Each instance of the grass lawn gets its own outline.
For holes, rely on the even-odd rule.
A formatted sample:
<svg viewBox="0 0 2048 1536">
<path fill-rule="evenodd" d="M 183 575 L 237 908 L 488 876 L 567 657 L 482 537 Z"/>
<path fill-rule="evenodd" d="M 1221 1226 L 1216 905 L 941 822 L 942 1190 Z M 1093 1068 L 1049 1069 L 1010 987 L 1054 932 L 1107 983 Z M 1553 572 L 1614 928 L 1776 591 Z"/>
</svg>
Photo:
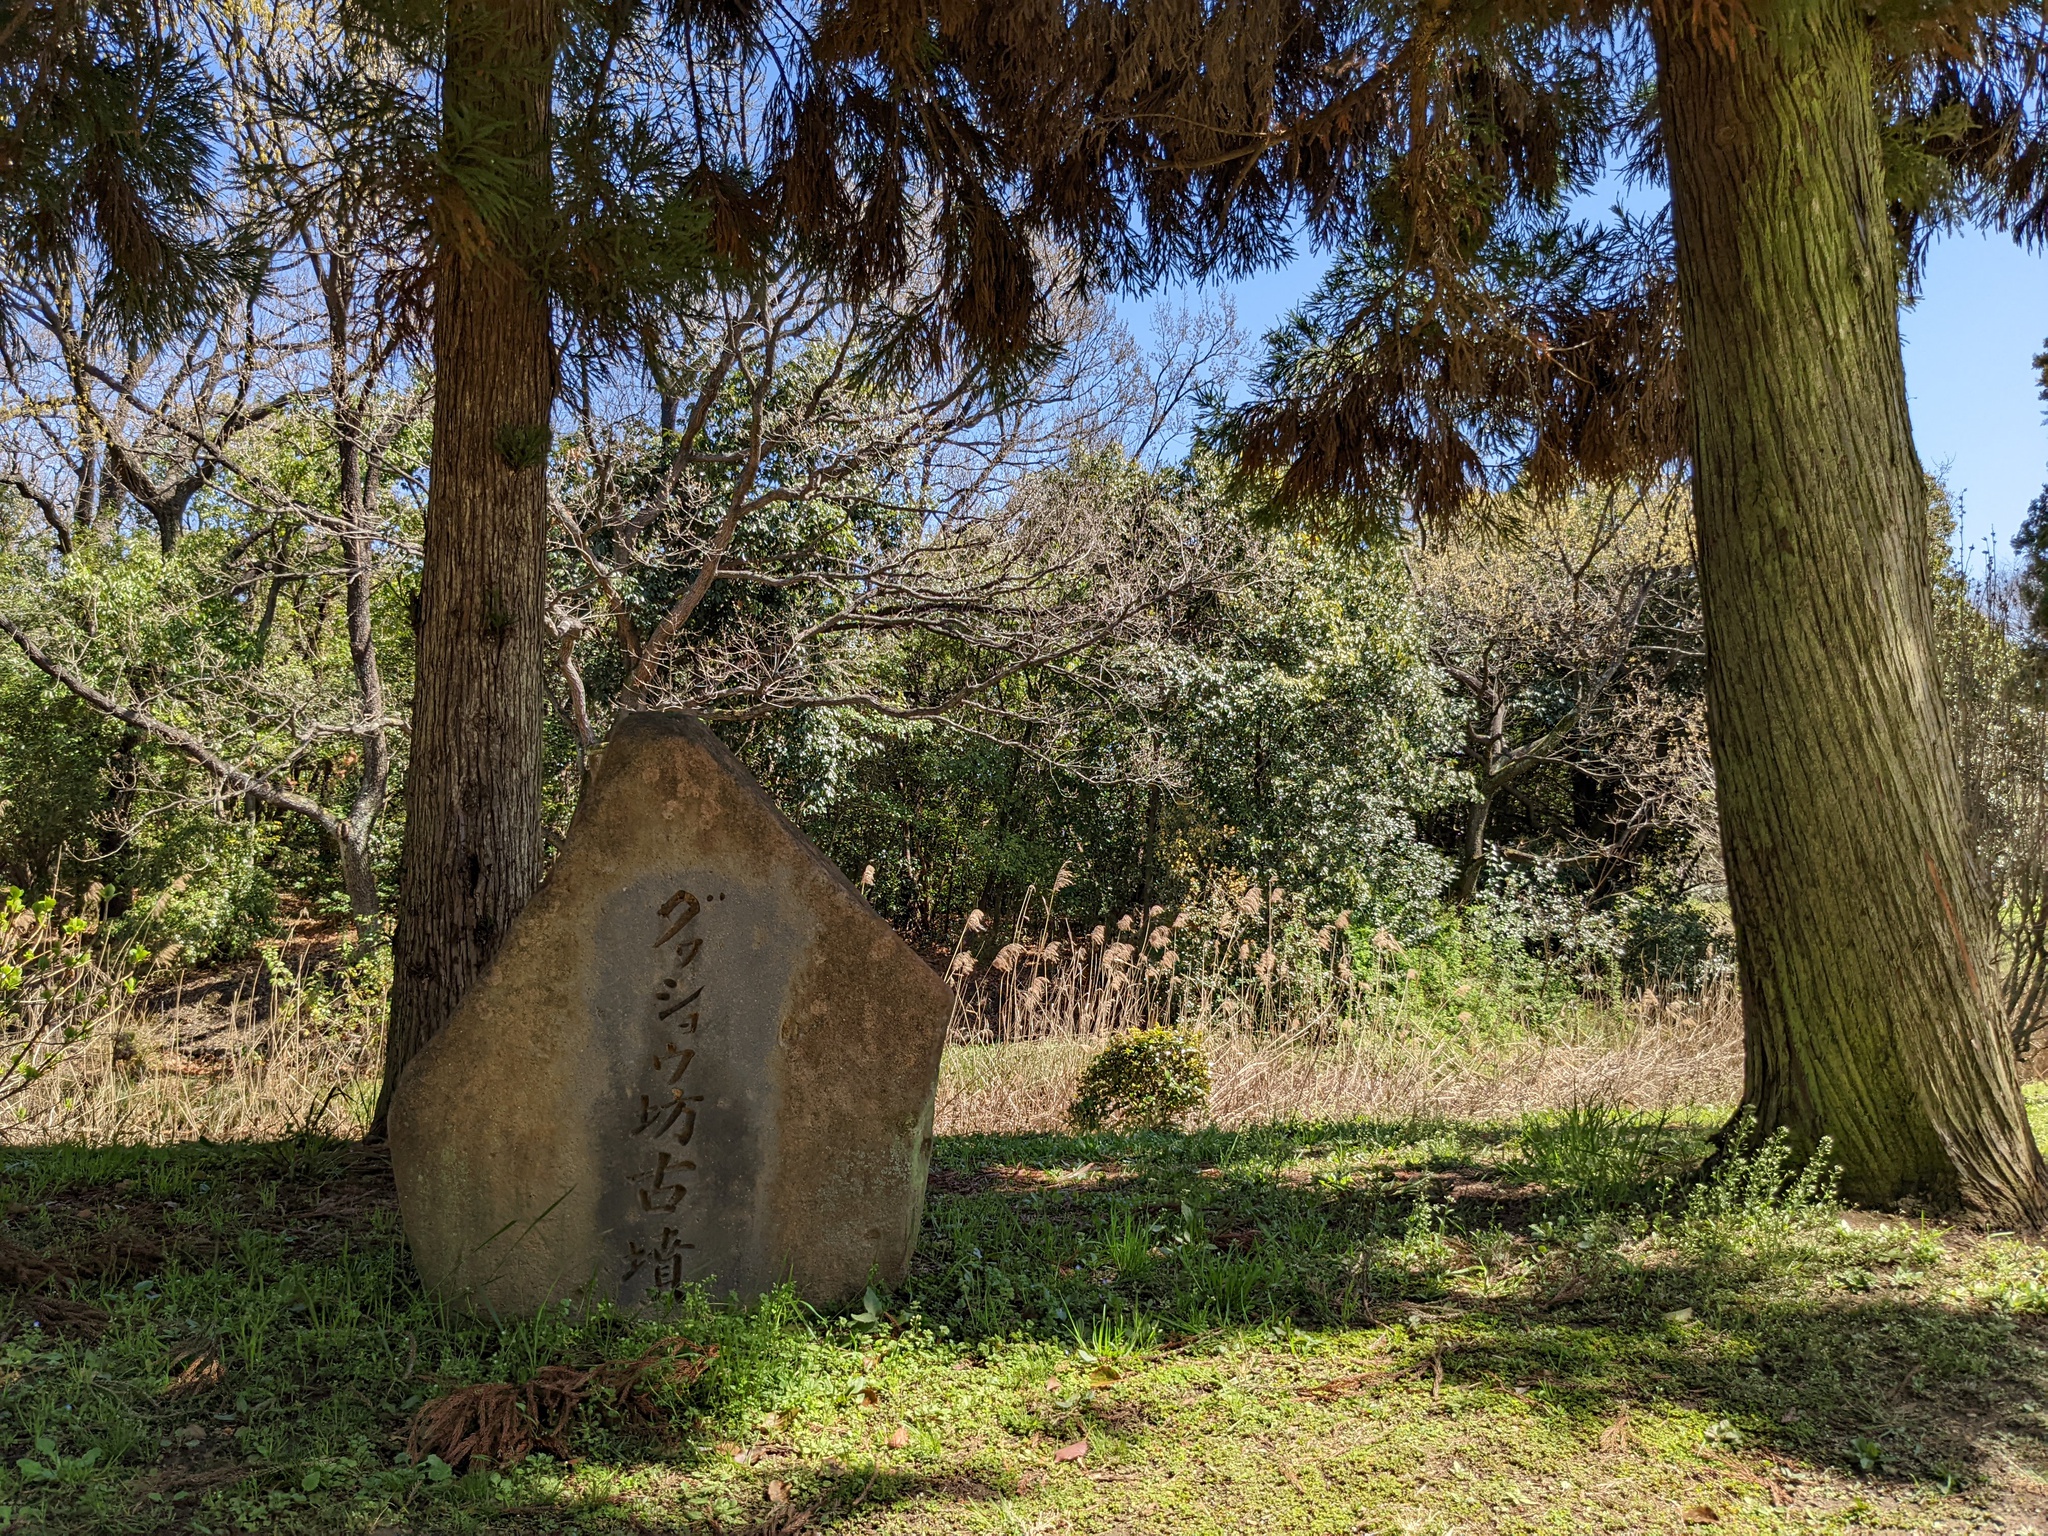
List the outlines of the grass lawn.
<svg viewBox="0 0 2048 1536">
<path fill-rule="evenodd" d="M 661 1320 L 556 1315 L 507 1327 L 445 1315 L 416 1291 L 378 1155 L 338 1141 L 0 1150 L 0 1529 L 25 1531 L 994 1532 L 2048 1531 L 2048 1251 L 2030 1242 L 1842 1212 L 1767 1156 L 1690 1189 L 1667 1182 L 1701 1154 L 1700 1123 L 1591 1112 L 1507 1124 L 1359 1122 L 1175 1134 L 942 1139 L 916 1272 L 904 1288 L 826 1317 L 785 1296 L 744 1312 L 691 1295 Z M 636 1398 L 586 1400 L 551 1453 L 502 1468 L 405 1455 L 415 1411 L 455 1387 L 633 1358 L 680 1337 L 702 1374 L 647 1375 Z"/>
</svg>

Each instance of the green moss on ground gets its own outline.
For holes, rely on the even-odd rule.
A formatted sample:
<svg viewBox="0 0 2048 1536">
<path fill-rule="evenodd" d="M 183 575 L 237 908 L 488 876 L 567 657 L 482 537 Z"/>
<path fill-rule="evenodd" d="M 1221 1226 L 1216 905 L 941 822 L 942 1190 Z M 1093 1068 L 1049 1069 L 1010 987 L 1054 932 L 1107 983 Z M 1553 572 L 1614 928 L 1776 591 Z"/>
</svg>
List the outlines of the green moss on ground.
<svg viewBox="0 0 2048 1536">
<path fill-rule="evenodd" d="M 329 1142 L 0 1152 L 0 1191 L 17 1290 L 0 1308 L 0 1530 L 354 1532 L 1367 1532 L 2048 1530 L 2048 1251 L 2031 1241 L 1835 1211 L 1825 1189 L 1766 1158 L 1688 1189 L 1709 1116 L 1663 1120 L 1593 1110 L 1516 1125 L 1341 1123 L 1218 1133 L 958 1138 L 940 1145 L 923 1244 L 907 1286 L 829 1317 L 783 1295 L 746 1311 L 687 1296 L 665 1320 L 554 1316 L 506 1327 L 445 1316 L 418 1292 L 395 1227 L 387 1171 L 373 1151 Z M 527 1379 L 545 1365 L 625 1358 L 678 1333 L 720 1352 L 701 1380 L 665 1391 L 653 1424 L 585 1409 L 570 1440 L 574 1458 L 466 1471 L 404 1458 L 405 1426 L 422 1400 L 463 1382 Z M 64 1260 L 77 1276 L 32 1284 L 22 1252 Z M 103 1324 L 66 1322 L 53 1300 L 101 1309 Z"/>
</svg>

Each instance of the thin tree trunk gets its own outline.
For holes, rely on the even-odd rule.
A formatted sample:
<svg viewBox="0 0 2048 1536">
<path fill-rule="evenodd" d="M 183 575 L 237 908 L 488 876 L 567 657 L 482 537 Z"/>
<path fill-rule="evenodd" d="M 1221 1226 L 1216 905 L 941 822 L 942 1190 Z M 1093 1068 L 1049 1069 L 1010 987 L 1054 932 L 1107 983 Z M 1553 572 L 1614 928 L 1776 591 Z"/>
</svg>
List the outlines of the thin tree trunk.
<svg viewBox="0 0 2048 1536">
<path fill-rule="evenodd" d="M 371 839 L 387 793 L 391 765 L 385 716 L 386 705 L 373 627 L 374 577 L 372 516 L 377 477 L 364 461 L 361 402 L 342 399 L 336 401 L 339 475 L 346 526 L 341 538 L 346 578 L 346 610 L 349 651 L 366 725 L 359 733 L 360 775 L 351 806 L 343 821 L 340 856 L 359 948 L 377 941 L 381 912 L 379 889 L 371 859 Z M 334 349 L 337 360 L 345 365 L 345 340 Z"/>
<path fill-rule="evenodd" d="M 1496 792 L 1481 786 L 1478 797 L 1467 805 L 1462 836 L 1460 871 L 1455 896 L 1456 904 L 1461 907 L 1469 905 L 1476 897 L 1484 870 L 1485 834 Z"/>
<path fill-rule="evenodd" d="M 1148 913 L 1156 892 L 1156 870 L 1161 851 L 1159 846 L 1163 829 L 1163 788 L 1156 780 L 1147 788 L 1143 828 L 1138 863 L 1138 881 L 1132 904 L 1134 911 Z"/>
<path fill-rule="evenodd" d="M 434 297 L 434 454 L 428 502 L 393 996 L 379 1122 L 404 1064 L 442 1027 L 470 983 L 487 965 L 541 876 L 540 757 L 546 648 L 544 601 L 546 447 L 556 377 L 548 303 L 523 256 L 548 221 L 547 125 L 558 17 L 552 0 L 458 0 L 450 5 L 443 106 L 447 133 L 472 163 L 489 156 L 494 208 L 473 207 L 452 187 L 437 214 L 441 256 Z"/>
<path fill-rule="evenodd" d="M 2028 1127 L 2004 1019 L 1991 918 L 1966 843 L 1962 797 L 1935 671 L 1924 479 L 1911 441 L 1896 312 L 1896 262 L 1885 206 L 1865 12 L 1849 0 L 1777 1 L 1737 10 L 1733 38 L 1659 15 L 1660 84 L 1696 428 L 1695 501 L 1708 648 L 1709 719 L 1746 1018 L 1746 1100 L 1761 1135 L 1783 1126 L 1800 1152 L 1829 1137 L 1851 1199 L 1963 1208 L 1998 1224 L 2034 1227 L 2048 1211 L 2043 1165 Z M 1671 7 L 1687 18 L 1728 17 L 1724 10 Z"/>
</svg>

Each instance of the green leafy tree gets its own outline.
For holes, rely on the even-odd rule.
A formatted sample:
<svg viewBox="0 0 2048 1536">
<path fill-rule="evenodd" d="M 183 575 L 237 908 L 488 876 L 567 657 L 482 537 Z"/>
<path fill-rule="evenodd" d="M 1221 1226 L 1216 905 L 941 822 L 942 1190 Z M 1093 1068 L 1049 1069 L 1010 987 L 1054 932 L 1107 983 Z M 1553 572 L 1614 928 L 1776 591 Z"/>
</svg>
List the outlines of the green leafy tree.
<svg viewBox="0 0 2048 1536">
<path fill-rule="evenodd" d="M 1738 1139 L 1787 1132 L 1797 1153 L 1831 1145 L 1854 1199 L 1915 1199 L 2029 1227 L 2048 1217 L 2048 1175 L 2028 1126 L 1997 985 L 1993 914 L 1976 872 L 1935 658 L 1921 479 L 1908 419 L 1896 314 L 1905 273 L 1926 229 L 1975 216 L 2038 239 L 2048 214 L 2039 9 L 1994 3 L 1933 12 L 1823 0 L 1749 0 L 1738 6 L 1411 6 L 1015 4 L 942 13 L 879 0 L 835 13 L 835 37 L 899 89 L 935 96 L 964 80 L 1019 198 L 1096 266 L 1125 278 L 1270 255 L 1299 212 L 1313 236 L 1355 253 L 1279 343 L 1270 371 L 1225 435 L 1280 513 L 1350 532 L 1410 515 L 1453 525 L 1482 491 L 1516 483 L 1538 495 L 1687 464 L 1692 480 L 1717 794 L 1747 1023 L 1745 1108 Z M 1670 218 L 1583 227 L 1566 217 L 1567 200 L 1615 162 L 1670 186 Z"/>
<path fill-rule="evenodd" d="M 2029 1227 L 2048 1215 L 2048 1177 L 2025 1117 L 1998 987 L 1992 914 L 1974 867 L 1934 654 L 1921 479 L 1909 428 L 1896 317 L 1917 230 L 1973 211 L 2033 238 L 2043 218 L 2038 12 L 1998 6 L 1937 14 L 1777 1 L 1726 7 L 1322 8 L 1006 10 L 1004 27 L 941 22 L 937 43 L 989 92 L 992 123 L 1019 125 L 1020 184 L 1065 210 L 1136 188 L 1137 232 L 1183 262 L 1253 257 L 1286 227 L 1275 206 L 1303 209 L 1312 233 L 1356 252 L 1280 342 L 1259 394 L 1233 417 L 1227 438 L 1280 513 L 1351 531 L 1410 514 L 1451 525 L 1483 490 L 1518 483 L 1536 495 L 1687 463 L 1692 479 L 1717 790 L 1747 1029 L 1745 1136 L 1785 1129 L 1800 1152 L 1830 1142 L 1856 1199 L 1918 1199 Z M 1567 198 L 1616 160 L 1670 185 L 1671 218 L 1585 229 L 1564 216 Z M 1022 26 L 1060 38 L 1035 82 L 988 78 Z M 1080 81 L 1103 57 L 1118 61 L 1113 85 L 1075 91 Z M 1068 182 L 1031 151 L 1060 141 Z"/>
<path fill-rule="evenodd" d="M 348 912 L 365 940 L 381 928 L 380 830 L 400 758 L 387 658 L 410 649 L 387 579 L 418 541 L 413 476 L 423 460 L 425 395 L 406 377 L 399 355 L 406 332 L 385 298 L 410 257 L 343 175 L 325 197 L 297 206 L 303 177 L 342 166 L 336 143 L 271 110 L 273 86 L 303 74 L 323 46 L 266 10 L 219 28 L 207 68 L 223 85 L 218 139 L 239 190 L 220 216 L 282 237 L 268 252 L 262 291 L 165 342 L 143 344 L 95 328 L 92 298 L 61 263 L 18 273 L 11 290 L 24 341 L 3 363 L 14 408 L 0 439 L 0 479 L 31 519 L 11 527 L 3 628 L 24 658 L 75 698 L 120 725 L 123 759 L 179 758 L 211 784 L 204 798 L 277 817 L 335 861 Z M 128 812 L 115 804 L 99 839 L 128 837 Z"/>
</svg>

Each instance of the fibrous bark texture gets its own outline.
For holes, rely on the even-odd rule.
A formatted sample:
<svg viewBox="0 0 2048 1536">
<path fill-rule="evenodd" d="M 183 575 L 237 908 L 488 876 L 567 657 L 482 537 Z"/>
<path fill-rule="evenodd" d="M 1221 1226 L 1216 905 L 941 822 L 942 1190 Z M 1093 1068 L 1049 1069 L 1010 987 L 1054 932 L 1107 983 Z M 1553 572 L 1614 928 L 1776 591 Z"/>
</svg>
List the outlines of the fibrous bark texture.
<svg viewBox="0 0 2048 1536">
<path fill-rule="evenodd" d="M 392 1004 L 380 1117 L 403 1065 L 445 1022 L 468 985 L 485 967 L 541 877 L 540 755 L 543 705 L 546 451 L 555 377 L 549 307 L 524 245 L 548 224 L 547 127 L 557 20 L 553 0 L 460 0 L 450 6 L 442 110 L 455 171 L 435 213 L 440 255 L 433 305 L 434 439 L 418 617 L 416 684 Z"/>
<path fill-rule="evenodd" d="M 1783 1126 L 1804 1151 L 1829 1137 L 1851 1199 L 1960 1208 L 1999 1224 L 2038 1226 L 2048 1202 L 2004 1024 L 1991 917 L 1965 843 L 1962 801 L 1934 664 L 1924 479 L 1912 445 L 1896 314 L 1896 262 L 1886 213 L 1867 30 L 1851 0 L 1766 3 L 1729 12 L 1673 6 L 1658 25 L 1660 80 L 1696 434 L 1695 501 L 1709 659 L 1709 716 L 1746 1020 L 1746 1097 L 1761 1135 Z M 1699 19 L 1721 15 L 1718 37 Z"/>
</svg>

